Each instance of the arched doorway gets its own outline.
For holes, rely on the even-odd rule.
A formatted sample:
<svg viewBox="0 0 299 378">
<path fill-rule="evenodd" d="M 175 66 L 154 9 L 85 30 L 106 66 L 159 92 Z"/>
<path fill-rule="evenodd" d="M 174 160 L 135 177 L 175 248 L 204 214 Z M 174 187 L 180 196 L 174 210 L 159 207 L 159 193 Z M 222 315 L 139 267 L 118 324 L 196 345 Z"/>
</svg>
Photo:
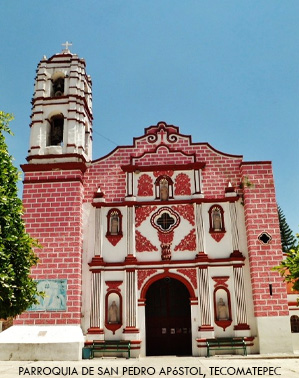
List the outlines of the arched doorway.
<svg viewBox="0 0 299 378">
<path fill-rule="evenodd" d="M 148 289 L 146 295 L 146 304 L 145 308 L 146 324 L 146 355 L 192 355 L 191 322 L 190 293 L 184 284 L 178 280 L 170 277 L 165 277 L 154 282 Z"/>
</svg>

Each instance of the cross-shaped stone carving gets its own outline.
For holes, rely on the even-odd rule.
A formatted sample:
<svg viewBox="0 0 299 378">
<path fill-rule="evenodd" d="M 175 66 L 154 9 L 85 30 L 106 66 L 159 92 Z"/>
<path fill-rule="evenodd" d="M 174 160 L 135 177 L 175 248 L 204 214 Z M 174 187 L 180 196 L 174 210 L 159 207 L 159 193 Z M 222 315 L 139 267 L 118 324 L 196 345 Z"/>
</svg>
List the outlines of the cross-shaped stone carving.
<svg viewBox="0 0 299 378">
<path fill-rule="evenodd" d="M 163 129 L 162 128 L 159 132 L 161 136 L 161 141 L 163 144 L 164 140 L 164 136 L 167 135 L 167 132 Z"/>
</svg>

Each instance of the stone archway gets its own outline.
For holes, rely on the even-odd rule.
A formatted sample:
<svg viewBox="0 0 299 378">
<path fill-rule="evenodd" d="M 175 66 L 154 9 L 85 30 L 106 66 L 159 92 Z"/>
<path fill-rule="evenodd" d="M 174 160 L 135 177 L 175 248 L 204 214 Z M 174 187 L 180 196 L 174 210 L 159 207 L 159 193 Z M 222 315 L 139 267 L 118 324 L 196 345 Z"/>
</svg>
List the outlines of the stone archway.
<svg viewBox="0 0 299 378">
<path fill-rule="evenodd" d="M 179 280 L 172 277 L 166 276 L 155 281 L 149 286 L 146 292 L 145 316 L 146 324 L 146 355 L 192 355 L 191 319 L 190 293 L 186 286 Z"/>
</svg>

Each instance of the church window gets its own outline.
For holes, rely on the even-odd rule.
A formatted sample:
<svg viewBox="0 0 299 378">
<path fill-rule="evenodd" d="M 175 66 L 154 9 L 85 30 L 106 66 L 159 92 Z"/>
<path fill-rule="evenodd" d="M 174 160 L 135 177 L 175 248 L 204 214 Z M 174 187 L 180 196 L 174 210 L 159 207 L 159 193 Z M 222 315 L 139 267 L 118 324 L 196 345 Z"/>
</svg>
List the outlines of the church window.
<svg viewBox="0 0 299 378">
<path fill-rule="evenodd" d="M 211 232 L 225 232 L 224 221 L 224 212 L 221 206 L 217 205 L 213 205 L 210 209 L 209 211 L 210 231 Z"/>
<path fill-rule="evenodd" d="M 64 92 L 64 77 L 59 77 L 54 80 L 53 79 L 52 86 L 52 97 L 58 97 L 63 96 Z"/>
<path fill-rule="evenodd" d="M 117 209 L 110 209 L 107 215 L 107 235 L 115 236 L 118 235 L 122 235 L 122 217 L 121 212 Z"/>
<path fill-rule="evenodd" d="M 160 232 L 164 233 L 168 233 L 173 231 L 180 223 L 180 218 L 178 214 L 170 208 L 166 207 L 160 207 L 151 217 L 151 222 L 152 226 Z"/>
<path fill-rule="evenodd" d="M 158 177 L 155 183 L 156 191 L 156 199 L 160 199 L 162 201 L 167 201 L 171 198 L 173 198 L 173 182 L 169 176 L 164 175 Z"/>
<path fill-rule="evenodd" d="M 290 319 L 291 328 L 291 332 L 294 333 L 299 333 L 299 317 L 296 315 L 292 315 Z"/>
<path fill-rule="evenodd" d="M 166 212 L 164 213 L 162 213 L 160 217 L 157 219 L 156 223 L 165 231 L 169 229 L 175 223 L 175 219 L 174 219 Z"/>
<path fill-rule="evenodd" d="M 60 114 L 52 117 L 49 122 L 50 123 L 49 132 L 47 136 L 47 146 L 61 146 L 63 142 L 64 119 L 64 117 L 62 116 L 64 115 Z"/>
<path fill-rule="evenodd" d="M 264 232 L 260 234 L 258 238 L 260 241 L 261 242 L 264 244 L 269 244 L 272 239 L 271 235 L 270 235 L 266 232 Z"/>
</svg>

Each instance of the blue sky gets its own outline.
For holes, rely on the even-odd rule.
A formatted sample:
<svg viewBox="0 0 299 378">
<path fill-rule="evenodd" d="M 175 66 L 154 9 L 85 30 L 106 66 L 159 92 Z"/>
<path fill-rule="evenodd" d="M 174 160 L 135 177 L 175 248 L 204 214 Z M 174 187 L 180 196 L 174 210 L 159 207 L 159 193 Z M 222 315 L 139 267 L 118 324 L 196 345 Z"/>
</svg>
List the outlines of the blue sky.
<svg viewBox="0 0 299 378">
<path fill-rule="evenodd" d="M 36 66 L 44 55 L 49 57 L 62 50 L 61 44 L 67 40 L 74 43 L 70 50 L 86 60 L 88 74 L 92 76 L 93 86 L 94 137 L 93 150 L 93 159 L 101 157 L 118 145 L 131 144 L 133 137 L 143 135 L 144 128 L 162 121 L 179 126 L 182 133 L 192 135 L 194 142 L 208 142 L 217 149 L 227 153 L 244 155 L 244 160 L 271 160 L 273 164 L 277 199 L 293 232 L 299 232 L 298 164 L 299 110 L 299 6 L 298 0 L 137 0 L 52 0 L 48 2 L 37 0 L 0 0 L 1 14 L 0 32 L 2 45 L 1 49 L 0 72 L 1 81 L 0 102 L 1 110 L 14 113 L 15 119 L 11 125 L 15 136 L 8 138 L 9 151 L 14 157 L 16 166 L 25 163 L 29 142 L 29 131 L 31 104 Z"/>
</svg>

